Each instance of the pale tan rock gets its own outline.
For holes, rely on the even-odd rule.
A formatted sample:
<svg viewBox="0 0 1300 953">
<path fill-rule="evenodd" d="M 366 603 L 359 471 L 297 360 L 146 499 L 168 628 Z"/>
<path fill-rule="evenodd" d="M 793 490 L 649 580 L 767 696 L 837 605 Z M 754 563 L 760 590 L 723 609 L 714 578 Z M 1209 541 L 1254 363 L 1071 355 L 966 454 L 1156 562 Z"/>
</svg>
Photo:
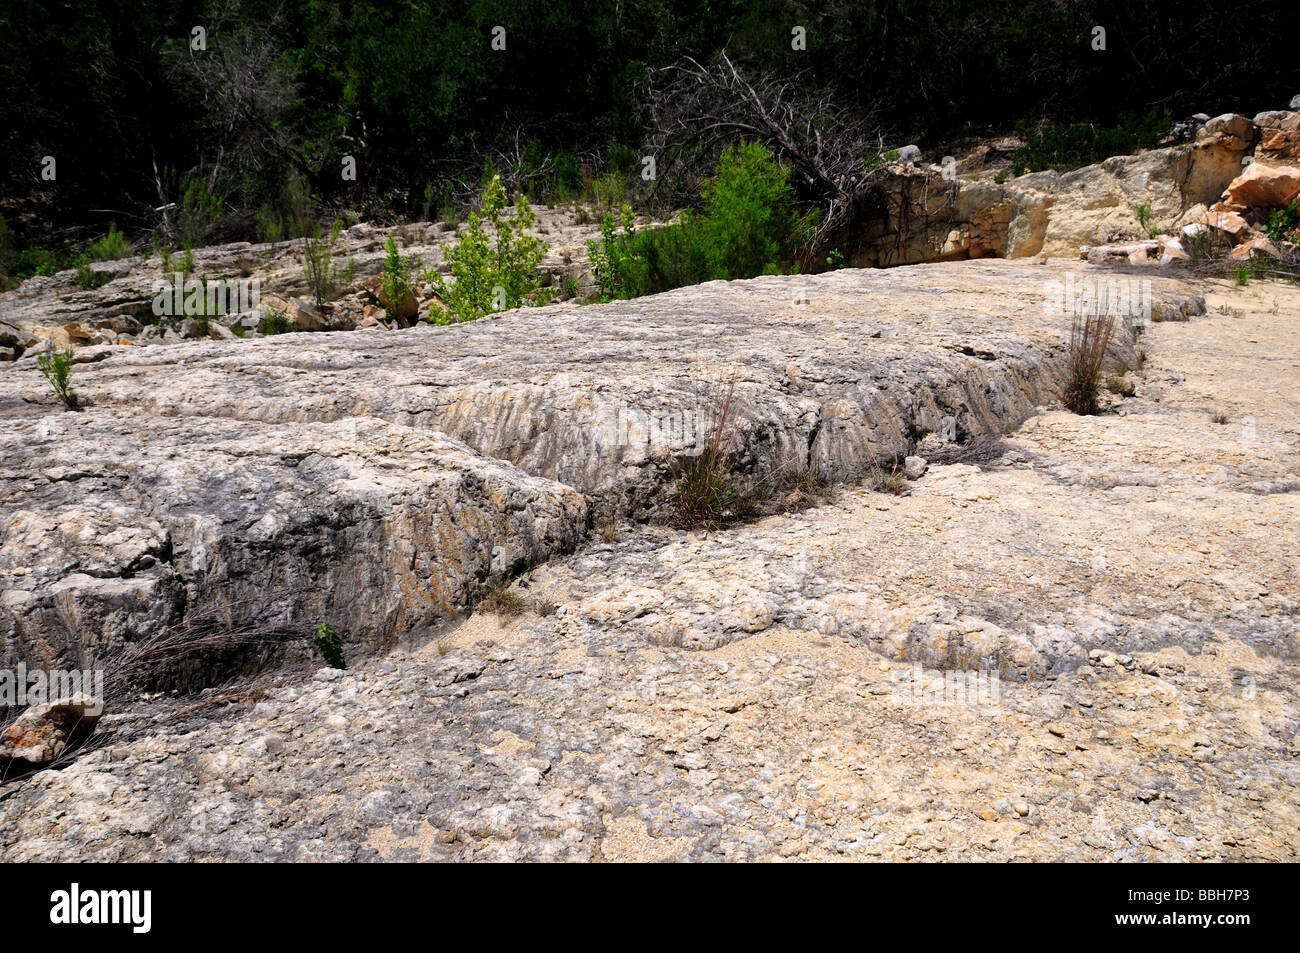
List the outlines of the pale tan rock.
<svg viewBox="0 0 1300 953">
<path fill-rule="evenodd" d="M 1267 164 L 1257 161 L 1248 165 L 1240 175 L 1229 184 L 1222 197 L 1224 203 L 1237 209 L 1272 209 L 1284 207 L 1300 193 L 1300 167 Z"/>
</svg>

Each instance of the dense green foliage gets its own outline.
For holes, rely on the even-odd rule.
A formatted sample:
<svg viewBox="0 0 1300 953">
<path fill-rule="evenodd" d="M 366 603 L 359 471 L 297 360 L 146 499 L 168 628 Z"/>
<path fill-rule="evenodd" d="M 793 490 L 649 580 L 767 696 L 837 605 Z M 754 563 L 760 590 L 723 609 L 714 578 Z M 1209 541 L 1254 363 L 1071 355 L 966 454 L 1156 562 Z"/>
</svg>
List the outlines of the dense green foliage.
<svg viewBox="0 0 1300 953">
<path fill-rule="evenodd" d="M 1154 102 L 1176 114 L 1275 108 L 1300 89 L 1300 59 L 1294 55 L 1293 0 L 1259 0 L 1234 15 L 1204 4 L 1038 0 L 664 0 L 414 0 L 410 2 L 286 0 L 7 0 L 0 8 L 0 206 L 17 236 L 7 267 L 11 275 L 53 268 L 35 252 L 15 266 L 16 248 L 66 248 L 102 234 L 111 219 L 133 237 L 158 228 L 164 215 L 176 249 L 206 239 L 251 239 L 258 220 L 266 237 L 283 225 L 276 208 L 290 178 L 301 177 L 322 201 L 369 215 L 401 215 L 462 204 L 488 157 L 520 154 L 509 189 L 562 197 L 603 181 L 607 208 L 621 204 L 642 138 L 638 84 L 649 70 L 691 55 L 705 61 L 724 47 L 738 63 L 832 91 L 838 101 L 864 113 L 874 108 L 895 144 L 1011 129 L 1017 121 L 1051 120 L 1020 160 L 1026 168 L 1124 150 L 1142 136 L 1124 117 L 1145 116 Z M 194 26 L 207 30 L 205 51 L 189 48 Z M 1107 49 L 1092 50 L 1092 27 L 1107 29 Z M 344 155 L 357 160 L 356 181 L 339 174 Z M 806 29 L 807 50 L 790 47 L 795 24 Z M 58 160 L 55 181 L 41 178 L 44 156 Z M 505 27 L 506 49 L 492 49 L 492 29 Z M 1115 128 L 1129 129 L 1120 145 L 1101 144 Z"/>
<path fill-rule="evenodd" d="M 387 239 L 385 265 L 380 277 L 381 302 L 385 308 L 389 320 L 402 322 L 402 302 L 415 294 L 411 276 L 415 261 L 402 258 L 394 237 L 390 235 Z"/>
<path fill-rule="evenodd" d="M 684 212 L 678 221 L 666 226 L 637 230 L 631 209 L 625 206 L 617 220 L 610 214 L 603 219 L 601 241 L 589 243 L 594 273 L 605 298 L 629 298 L 710 280 L 747 278 L 788 269 L 815 226 L 817 213 L 801 211 L 789 182 L 790 174 L 763 145 L 749 143 L 727 148 L 720 159 L 715 176 L 703 185 L 703 211 L 698 214 Z"/>
<path fill-rule="evenodd" d="M 322 622 L 317 625 L 315 631 L 314 643 L 326 665 L 332 668 L 341 669 L 346 669 L 346 664 L 342 639 L 330 625 Z"/>
</svg>

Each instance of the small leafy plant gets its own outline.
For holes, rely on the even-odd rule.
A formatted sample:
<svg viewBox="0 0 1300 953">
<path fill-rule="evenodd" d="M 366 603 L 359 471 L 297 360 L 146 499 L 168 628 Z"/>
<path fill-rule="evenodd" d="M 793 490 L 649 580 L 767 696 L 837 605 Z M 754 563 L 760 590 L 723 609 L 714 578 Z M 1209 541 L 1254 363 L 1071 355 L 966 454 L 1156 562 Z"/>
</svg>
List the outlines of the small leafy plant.
<svg viewBox="0 0 1300 953">
<path fill-rule="evenodd" d="M 346 669 L 342 639 L 328 623 L 322 622 L 316 625 L 314 643 L 325 663 L 330 667 L 338 669 Z"/>
<path fill-rule="evenodd" d="M 387 251 L 384 269 L 380 277 L 382 298 L 381 302 L 390 320 L 394 321 L 403 326 L 409 325 L 401 314 L 403 302 L 409 297 L 413 298 L 415 290 L 410 276 L 416 261 L 414 257 L 403 260 L 394 238 L 391 234 L 387 240 Z"/>
<path fill-rule="evenodd" d="M 91 243 L 88 248 L 88 253 L 93 260 L 102 261 L 116 260 L 128 257 L 131 253 L 130 245 L 114 223 L 110 223 L 109 231 L 107 235 Z"/>
<path fill-rule="evenodd" d="M 74 361 L 74 356 L 71 350 L 55 349 L 51 343 L 47 343 L 45 350 L 37 356 L 38 368 L 50 385 L 56 398 L 68 409 L 76 409 L 78 401 L 71 387 L 71 372 Z"/>
<path fill-rule="evenodd" d="M 1296 241 L 1300 236 L 1296 234 L 1297 228 L 1300 224 L 1300 196 L 1294 199 L 1284 208 L 1272 210 L 1268 221 L 1263 230 L 1273 242 L 1278 242 L 1285 240 Z"/>
<path fill-rule="evenodd" d="M 1158 231 L 1154 224 L 1154 214 L 1149 205 L 1143 203 L 1134 208 L 1134 214 L 1140 226 L 1149 238 L 1154 238 Z"/>
</svg>

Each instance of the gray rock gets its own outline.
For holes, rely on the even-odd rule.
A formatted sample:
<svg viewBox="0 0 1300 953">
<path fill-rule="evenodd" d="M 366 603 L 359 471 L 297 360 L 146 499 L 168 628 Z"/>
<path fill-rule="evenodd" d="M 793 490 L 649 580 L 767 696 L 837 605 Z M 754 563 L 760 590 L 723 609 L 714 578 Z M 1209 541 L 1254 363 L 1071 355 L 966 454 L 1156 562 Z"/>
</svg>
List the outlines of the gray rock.
<svg viewBox="0 0 1300 953">
<path fill-rule="evenodd" d="M 911 144 L 902 146 L 898 151 L 898 161 L 905 164 L 913 165 L 920 162 L 922 158 L 922 153 L 918 146 Z"/>
<path fill-rule="evenodd" d="M 1300 110 L 1300 94 L 1298 94 L 1289 101 L 1288 108 L 1291 110 Z"/>
<path fill-rule="evenodd" d="M 924 474 L 928 466 L 927 460 L 921 456 L 907 456 L 904 460 L 904 474 L 907 479 L 912 480 L 919 480 Z"/>
<path fill-rule="evenodd" d="M 675 463 L 698 448 L 733 366 L 745 365 L 736 390 L 738 461 L 755 478 L 807 463 L 827 475 L 845 477 L 904 458 L 910 434 L 937 430 L 953 417 L 959 437 L 1003 430 L 1053 395 L 1063 372 L 1068 319 L 1043 313 L 1044 280 L 1057 273 L 1032 264 L 995 263 L 927 265 L 923 273 L 908 268 L 714 282 L 636 301 L 522 310 L 447 328 L 425 326 L 397 335 L 360 331 L 250 339 L 233 352 L 225 342 L 192 342 L 158 351 L 107 347 L 96 363 L 77 366 L 75 385 L 88 410 L 51 419 L 48 404 L 24 404 L 23 391 L 44 391 L 37 369 L 22 361 L 0 378 L 0 403 L 16 408 L 0 433 L 0 496 L 9 504 L 0 524 L 0 652 L 37 664 L 90 648 L 111 652 L 196 612 L 232 610 L 240 626 L 271 625 L 307 634 L 324 620 L 353 644 L 371 645 L 422 630 L 468 608 L 480 587 L 578 545 L 596 515 L 648 516 L 664 508 Z M 1153 302 L 1168 313 L 1204 306 L 1179 283 L 1156 277 Z M 1134 361 L 1128 338 L 1114 344 L 1116 362 Z M 881 336 L 863 338 L 862 315 L 868 313 Z"/>
</svg>

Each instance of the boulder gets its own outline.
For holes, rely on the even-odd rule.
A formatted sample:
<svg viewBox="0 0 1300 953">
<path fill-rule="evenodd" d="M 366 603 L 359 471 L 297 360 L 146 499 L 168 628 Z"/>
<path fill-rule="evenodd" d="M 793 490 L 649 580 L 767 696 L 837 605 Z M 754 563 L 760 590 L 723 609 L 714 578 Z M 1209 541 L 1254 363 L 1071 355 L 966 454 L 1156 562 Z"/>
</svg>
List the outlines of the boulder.
<svg viewBox="0 0 1300 953">
<path fill-rule="evenodd" d="M 1233 211 L 1243 211 L 1249 209 L 1272 209 L 1284 207 L 1300 193 L 1300 168 L 1282 165 L 1272 165 L 1258 161 L 1248 165 L 1240 175 L 1229 184 L 1222 197 L 1222 205 Z"/>
<path fill-rule="evenodd" d="M 1256 234 L 1232 250 L 1229 256 L 1232 260 L 1240 261 L 1263 257 L 1278 259 L 1282 257 L 1278 248 L 1267 236 Z"/>
<path fill-rule="evenodd" d="M 36 764 L 46 764 L 58 756 L 66 747 L 74 732 L 90 732 L 102 714 L 103 706 L 100 699 L 84 693 L 78 693 L 68 698 L 28 708 L 0 733 L 0 760 L 21 760 Z"/>
<path fill-rule="evenodd" d="M 1211 228 L 1230 235 L 1234 240 L 1241 240 L 1250 236 L 1253 231 L 1242 215 L 1235 211 L 1216 209 L 1207 213 L 1206 224 Z"/>
<path fill-rule="evenodd" d="M 922 155 L 919 147 L 913 144 L 909 144 L 902 147 L 898 150 L 898 162 L 906 164 L 915 164 L 921 161 Z"/>
<path fill-rule="evenodd" d="M 302 331 L 318 331 L 325 330 L 326 324 L 313 305 L 295 297 L 288 300 L 284 312 L 289 319 Z"/>
<path fill-rule="evenodd" d="M 0 349 L 10 349 L 15 357 L 21 356 L 24 351 L 38 343 L 37 338 L 29 332 L 15 325 L 0 321 Z"/>
<path fill-rule="evenodd" d="M 1250 119 L 1242 115 L 1230 113 L 1214 117 L 1205 124 L 1205 133 L 1209 136 L 1219 139 L 1231 148 L 1245 149 L 1253 145 L 1258 138 L 1258 131 Z"/>
</svg>

